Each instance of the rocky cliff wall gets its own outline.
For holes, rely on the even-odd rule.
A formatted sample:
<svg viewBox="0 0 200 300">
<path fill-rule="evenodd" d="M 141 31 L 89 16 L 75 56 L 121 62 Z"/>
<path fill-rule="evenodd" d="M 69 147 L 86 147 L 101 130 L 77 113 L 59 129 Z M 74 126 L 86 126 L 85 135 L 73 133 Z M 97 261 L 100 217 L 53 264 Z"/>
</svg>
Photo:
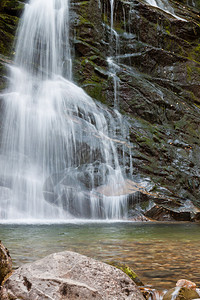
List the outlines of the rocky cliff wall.
<svg viewBox="0 0 200 300">
<path fill-rule="evenodd" d="M 182 1 L 170 1 L 176 16 L 167 13 L 160 9 L 149 5 L 143 1 L 124 1 L 118 0 L 114 1 L 113 30 L 110 28 L 112 19 L 110 1 L 105 0 L 98 2 L 93 0 L 73 2 L 73 30 L 75 34 L 72 42 L 74 46 L 74 80 L 86 90 L 91 96 L 113 108 L 117 106 L 122 114 L 128 119 L 131 125 L 130 130 L 130 136 L 132 144 L 133 170 L 133 175 L 139 175 L 143 178 L 149 178 L 154 186 L 153 190 L 169 196 L 176 197 L 183 200 L 190 199 L 198 206 L 200 206 L 200 155 L 199 149 L 200 145 L 200 129 L 199 125 L 200 117 L 200 28 L 199 1 L 187 4 Z M 114 86 L 117 87 L 117 97 L 113 96 L 115 92 Z M 112 57 L 113 64 L 109 63 L 108 57 Z"/>
</svg>

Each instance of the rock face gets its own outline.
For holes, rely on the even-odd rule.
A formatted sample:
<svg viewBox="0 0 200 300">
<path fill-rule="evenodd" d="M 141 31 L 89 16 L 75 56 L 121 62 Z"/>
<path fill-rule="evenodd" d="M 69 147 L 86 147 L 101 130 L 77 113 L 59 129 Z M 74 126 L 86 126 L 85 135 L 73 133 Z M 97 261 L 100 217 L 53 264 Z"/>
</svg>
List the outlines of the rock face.
<svg viewBox="0 0 200 300">
<path fill-rule="evenodd" d="M 0 285 L 8 274 L 12 272 L 12 261 L 8 251 L 0 241 Z"/>
<path fill-rule="evenodd" d="M 78 299 L 125 299 L 144 300 L 142 295 L 132 280 L 120 270 L 106 264 L 76 253 L 66 251 L 50 255 L 45 258 L 31 264 L 27 264 L 17 270 L 6 282 L 1 292 L 1 299 L 13 299 L 36 300 L 52 299 L 56 300 L 67 299 L 73 300 Z"/>
<path fill-rule="evenodd" d="M 130 125 L 130 137 L 132 144 L 132 171 L 127 164 L 127 173 L 130 171 L 141 178 L 148 178 L 154 185 L 154 192 L 159 192 L 165 196 L 178 199 L 183 202 L 189 199 L 200 208 L 200 166 L 199 162 L 200 132 L 199 126 L 200 116 L 199 102 L 200 78 L 200 40 L 199 1 L 190 2 L 182 1 L 169 1 L 175 12 L 175 17 L 142 1 L 127 1 L 115 0 L 113 8 L 113 17 L 111 13 L 110 1 L 102 0 L 98 6 L 94 0 L 82 1 L 74 1 L 72 8 L 74 12 L 72 25 L 74 26 L 75 38 L 73 42 L 75 50 L 74 73 L 74 79 L 93 97 L 111 107 L 117 107 L 128 118 Z M 111 30 L 111 22 L 113 18 L 113 30 Z M 126 152 L 130 154 L 130 148 Z"/>
</svg>

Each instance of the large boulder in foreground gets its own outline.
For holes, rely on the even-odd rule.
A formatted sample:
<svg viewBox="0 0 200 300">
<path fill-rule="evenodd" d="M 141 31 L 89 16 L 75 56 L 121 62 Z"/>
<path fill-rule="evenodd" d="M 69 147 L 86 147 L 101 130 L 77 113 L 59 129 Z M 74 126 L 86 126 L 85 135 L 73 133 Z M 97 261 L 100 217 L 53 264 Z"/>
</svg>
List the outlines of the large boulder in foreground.
<svg viewBox="0 0 200 300">
<path fill-rule="evenodd" d="M 51 299 L 58 300 L 71 299 L 69 300 L 80 299 L 82 300 L 87 299 L 113 299 L 125 299 L 144 300 L 142 295 L 132 280 L 120 270 L 106 264 L 73 252 L 67 251 L 53 254 L 33 263 L 27 264 L 19 268 L 6 282 L 2 290 L 1 289 L 0 299 L 6 300 L 11 299 L 38 300 Z"/>
<path fill-rule="evenodd" d="M 0 286 L 6 276 L 12 272 L 12 261 L 8 251 L 2 243 L 0 240 Z"/>
</svg>

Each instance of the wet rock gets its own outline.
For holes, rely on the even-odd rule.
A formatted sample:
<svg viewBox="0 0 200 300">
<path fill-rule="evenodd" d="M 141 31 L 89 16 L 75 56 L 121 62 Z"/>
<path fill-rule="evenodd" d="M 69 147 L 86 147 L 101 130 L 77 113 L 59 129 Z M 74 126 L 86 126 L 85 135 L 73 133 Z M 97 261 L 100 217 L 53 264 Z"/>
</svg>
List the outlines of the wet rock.
<svg viewBox="0 0 200 300">
<path fill-rule="evenodd" d="M 192 220 L 196 222 L 200 222 L 200 212 L 197 212 L 194 216 Z"/>
<path fill-rule="evenodd" d="M 199 197 L 199 173 L 200 167 L 199 160 L 199 128 L 198 124 L 200 119 L 199 106 L 199 84 L 200 80 L 199 49 L 199 14 L 197 9 L 192 9 L 188 3 L 181 4 L 170 2 L 178 16 L 185 18 L 188 22 L 176 18 L 157 8 L 138 1 L 133 3 L 118 1 L 114 9 L 114 28 L 118 34 L 118 44 L 116 48 L 116 39 L 110 40 L 110 1 L 101 1 L 102 13 L 100 18 L 99 10 L 95 21 L 94 15 L 91 10 L 88 14 L 86 8 L 91 6 L 93 1 L 84 2 L 85 4 L 75 8 L 80 20 L 83 15 L 87 23 L 80 26 L 75 24 L 74 28 L 79 40 L 83 40 L 92 46 L 98 42 L 101 34 L 100 46 L 101 50 L 101 55 L 91 54 L 91 48 L 76 56 L 74 67 L 75 80 L 93 97 L 112 107 L 114 96 L 114 83 L 112 77 L 104 78 L 94 70 L 103 66 L 105 71 L 109 71 L 106 65 L 107 55 L 112 56 L 116 66 L 116 77 L 118 81 L 118 96 L 119 110 L 129 118 L 131 124 L 130 135 L 132 146 L 133 167 L 132 172 L 141 176 L 149 177 L 155 185 L 155 190 L 161 187 L 169 189 L 175 198 L 192 200 L 195 205 L 200 206 Z M 92 43 L 90 36 L 92 26 L 99 32 L 94 35 Z M 100 23 L 103 22 L 103 30 L 95 26 L 96 22 Z M 126 149 L 125 153 L 130 156 L 130 149 Z M 116 52 L 120 53 L 116 60 L 114 56 Z"/>
<path fill-rule="evenodd" d="M 154 289 L 147 287 L 140 287 L 140 291 L 141 291 L 143 295 L 146 300 L 163 299 L 164 293 L 164 291 L 158 291 Z"/>
<path fill-rule="evenodd" d="M 181 279 L 177 281 L 176 286 L 179 287 L 185 287 L 191 289 L 196 289 L 197 286 L 196 285 L 194 282 L 184 279 Z"/>
<path fill-rule="evenodd" d="M 7 280 L 4 286 L 4 298 L 6 294 L 13 297 L 13 299 L 19 298 L 23 300 L 35 300 L 52 299 L 56 300 L 65 299 L 116 299 L 132 299 L 143 300 L 144 298 L 132 280 L 120 270 L 106 264 L 76 253 L 66 251 L 64 252 L 53 254 L 31 264 L 27 264 L 15 271 L 13 275 Z"/>
<path fill-rule="evenodd" d="M 199 295 L 195 290 L 184 287 L 178 287 L 171 289 L 164 295 L 163 300 L 171 300 L 173 296 L 173 298 L 175 300 L 187 300 L 198 299 L 199 297 Z"/>
<path fill-rule="evenodd" d="M 6 55 L 10 55 L 11 54 L 12 46 L 14 39 L 14 37 L 18 22 L 19 21 L 19 17 L 22 11 L 24 4 L 23 5 L 23 0 L 21 1 L 16 0 L 12 1 L 2 0 L 0 4 L 0 17 L 1 15 L 0 22 L 0 54 Z"/>
<path fill-rule="evenodd" d="M 6 276 L 12 272 L 12 261 L 9 252 L 2 243 L 0 240 L 0 285 L 6 277 Z"/>
<path fill-rule="evenodd" d="M 52 175 L 48 178 L 46 180 L 43 187 L 43 194 L 46 201 L 54 205 L 61 207 L 72 215 L 76 217 L 87 217 L 87 218 L 91 216 L 90 211 L 91 210 L 90 205 L 90 192 L 88 188 L 78 179 L 79 171 L 77 174 L 77 169 L 73 168 L 70 168 L 65 171 Z"/>
<path fill-rule="evenodd" d="M 80 165 L 82 166 L 68 168 L 62 172 L 55 174 L 53 174 L 49 177 L 46 180 L 43 187 L 43 194 L 46 201 L 52 204 L 60 206 L 65 210 L 74 216 L 78 217 L 82 217 L 89 218 L 92 216 L 91 199 L 90 201 L 91 195 L 95 199 L 99 199 L 99 206 L 101 206 L 101 200 L 104 194 L 97 188 L 107 183 L 107 177 L 109 173 L 109 170 L 107 165 L 98 161 L 94 161 L 96 162 Z M 99 218 L 103 217 L 103 208 L 101 214 L 101 210 L 99 207 Z M 111 196 L 115 196 L 112 193 Z"/>
<path fill-rule="evenodd" d="M 161 206 L 156 205 L 154 206 L 144 214 L 147 217 L 154 220 L 161 221 L 191 221 L 191 216 L 190 212 L 184 212 L 176 211 L 178 212 L 163 207 Z"/>
</svg>

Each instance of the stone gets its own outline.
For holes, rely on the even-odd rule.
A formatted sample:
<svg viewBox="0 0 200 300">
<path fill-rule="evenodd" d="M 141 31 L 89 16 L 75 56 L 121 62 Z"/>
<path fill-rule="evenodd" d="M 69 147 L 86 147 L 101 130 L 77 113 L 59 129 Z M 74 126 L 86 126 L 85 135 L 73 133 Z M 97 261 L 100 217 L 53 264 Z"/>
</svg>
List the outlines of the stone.
<svg viewBox="0 0 200 300">
<path fill-rule="evenodd" d="M 1 285 L 5 278 L 5 277 L 12 272 L 12 262 L 8 249 L 3 245 L 1 241 L 0 242 L 0 283 Z"/>
<path fill-rule="evenodd" d="M 176 286 L 180 287 L 184 287 L 192 289 L 196 289 L 197 286 L 196 285 L 194 282 L 184 279 L 181 279 L 177 281 Z"/>
<path fill-rule="evenodd" d="M 191 216 L 189 211 L 176 211 L 172 209 L 168 209 L 164 207 L 158 205 L 154 205 L 153 207 L 146 212 L 145 213 L 144 215 L 149 218 L 153 220 L 160 221 L 191 221 Z"/>
<path fill-rule="evenodd" d="M 171 289 L 164 295 L 163 300 L 172 300 L 170 299 L 177 300 L 187 300 L 198 299 L 199 297 L 199 295 L 195 290 L 184 287 L 177 287 L 172 289 Z"/>
<path fill-rule="evenodd" d="M 16 270 L 13 274 L 6 282 L 2 291 L 1 299 L 7 299 L 8 295 L 11 299 L 32 300 L 42 300 L 46 299 L 61 300 L 68 299 L 72 300 L 79 299 L 83 300 L 94 299 L 103 299 L 110 300 L 124 299 L 145 300 L 135 284 L 129 277 L 120 270 L 109 265 L 70 251 L 64 251 L 66 252 L 55 253 L 33 263 L 27 264 Z"/>
</svg>

